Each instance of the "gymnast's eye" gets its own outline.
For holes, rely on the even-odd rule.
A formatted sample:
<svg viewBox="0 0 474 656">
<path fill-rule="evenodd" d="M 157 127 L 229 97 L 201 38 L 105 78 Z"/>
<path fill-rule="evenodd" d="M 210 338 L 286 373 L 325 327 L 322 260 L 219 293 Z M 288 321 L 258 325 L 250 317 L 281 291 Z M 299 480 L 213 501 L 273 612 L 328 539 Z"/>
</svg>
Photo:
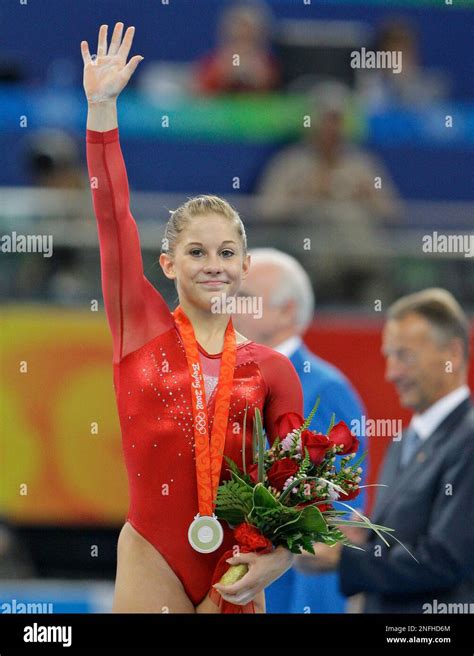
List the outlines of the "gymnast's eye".
<svg viewBox="0 0 474 656">
<path fill-rule="evenodd" d="M 227 257 L 231 257 L 235 254 L 232 250 L 228 249 L 226 249 L 221 252 L 222 256 L 223 254 L 227 259 Z"/>
<path fill-rule="evenodd" d="M 197 254 L 202 254 L 202 249 L 196 248 L 192 249 L 191 249 L 189 253 L 194 256 Z"/>
</svg>

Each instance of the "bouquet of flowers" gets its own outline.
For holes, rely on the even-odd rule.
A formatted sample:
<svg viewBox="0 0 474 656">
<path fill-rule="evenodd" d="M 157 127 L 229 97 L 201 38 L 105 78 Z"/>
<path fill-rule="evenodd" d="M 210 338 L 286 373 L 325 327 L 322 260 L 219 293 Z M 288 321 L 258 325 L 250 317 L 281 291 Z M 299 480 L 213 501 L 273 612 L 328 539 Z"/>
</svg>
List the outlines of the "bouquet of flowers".
<svg viewBox="0 0 474 656">
<path fill-rule="evenodd" d="M 359 495 L 362 469 L 360 465 L 367 453 L 356 459 L 359 442 L 342 420 L 334 426 L 334 414 L 326 435 L 308 429 L 319 404 L 319 398 L 306 420 L 296 413 L 287 413 L 279 417 L 277 423 L 278 435 L 271 448 L 266 450 L 261 415 L 256 407 L 253 430 L 253 464 L 247 469 L 245 465 L 245 429 L 247 408 L 244 415 L 243 471 L 226 456 L 232 478 L 218 487 L 215 512 L 219 519 L 226 520 L 233 530 L 240 550 L 264 553 L 281 544 L 298 555 L 303 550 L 314 554 L 313 543 L 322 542 L 330 546 L 340 542 L 352 548 L 360 548 L 349 541 L 340 528 L 348 526 L 364 527 L 375 531 L 388 547 L 384 534 L 393 529 L 371 523 L 369 519 L 345 503 Z M 239 580 L 248 570 L 247 564 L 231 565 L 218 582 L 228 585 Z M 348 511 L 357 513 L 361 521 L 343 519 Z M 335 504 L 346 509 L 335 509 Z"/>
</svg>

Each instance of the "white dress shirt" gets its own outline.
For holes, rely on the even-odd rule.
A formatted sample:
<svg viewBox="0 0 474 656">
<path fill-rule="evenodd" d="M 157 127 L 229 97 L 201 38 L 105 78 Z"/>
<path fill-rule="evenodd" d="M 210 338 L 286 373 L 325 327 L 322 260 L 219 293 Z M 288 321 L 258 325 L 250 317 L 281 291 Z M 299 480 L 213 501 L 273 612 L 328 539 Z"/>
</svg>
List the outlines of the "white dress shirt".
<svg viewBox="0 0 474 656">
<path fill-rule="evenodd" d="M 282 342 L 273 348 L 275 350 L 289 358 L 292 356 L 295 351 L 299 348 L 302 343 L 302 338 L 298 335 L 293 335 Z"/>
<path fill-rule="evenodd" d="M 421 440 L 424 441 L 430 437 L 446 417 L 459 405 L 467 398 L 469 398 L 471 394 L 469 387 L 465 383 L 437 401 L 422 413 L 413 415 L 409 426 L 413 428 Z"/>
</svg>

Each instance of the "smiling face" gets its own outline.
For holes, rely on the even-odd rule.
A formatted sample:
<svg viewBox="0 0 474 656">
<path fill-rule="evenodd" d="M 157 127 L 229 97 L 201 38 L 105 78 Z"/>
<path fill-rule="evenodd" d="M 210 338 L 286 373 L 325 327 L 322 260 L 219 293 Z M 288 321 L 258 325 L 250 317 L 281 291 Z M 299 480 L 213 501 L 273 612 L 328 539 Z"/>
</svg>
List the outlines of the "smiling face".
<svg viewBox="0 0 474 656">
<path fill-rule="evenodd" d="M 188 220 L 185 228 L 180 234 L 173 256 L 163 253 L 160 257 L 160 263 L 166 276 L 170 279 L 176 280 L 180 304 L 184 300 L 203 310 L 210 310 L 213 297 L 224 295 L 233 297 L 239 289 L 242 279 L 246 277 L 250 263 L 250 255 L 244 255 L 242 240 L 236 226 L 227 218 L 218 214 L 210 214 L 203 216 L 194 216 Z"/>
<path fill-rule="evenodd" d="M 462 347 L 457 339 L 443 343 L 433 326 L 421 315 L 411 313 L 400 319 L 387 321 L 383 333 L 383 353 L 386 359 L 386 379 L 395 385 L 400 398 L 401 405 L 421 413 L 462 383 L 463 360 Z"/>
</svg>

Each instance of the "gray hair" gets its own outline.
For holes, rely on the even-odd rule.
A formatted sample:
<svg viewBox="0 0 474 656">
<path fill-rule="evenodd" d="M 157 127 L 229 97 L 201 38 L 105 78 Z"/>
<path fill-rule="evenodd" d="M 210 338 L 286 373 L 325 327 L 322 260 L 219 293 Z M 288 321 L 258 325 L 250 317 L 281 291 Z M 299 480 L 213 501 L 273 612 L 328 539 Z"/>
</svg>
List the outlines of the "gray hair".
<svg viewBox="0 0 474 656">
<path fill-rule="evenodd" d="M 387 320 L 400 320 L 410 314 L 416 314 L 427 320 L 432 326 L 443 343 L 446 343 L 454 338 L 458 338 L 462 341 L 465 360 L 469 361 L 469 325 L 466 315 L 457 301 L 451 293 L 441 288 L 430 288 L 405 296 L 393 303 L 387 310 Z"/>
<path fill-rule="evenodd" d="M 293 257 L 275 248 L 252 248 L 249 252 L 251 256 L 251 264 L 267 263 L 275 265 L 281 270 L 281 275 L 275 290 L 272 295 L 271 302 L 274 306 L 279 306 L 290 300 L 296 301 L 297 313 L 297 327 L 303 333 L 311 322 L 313 317 L 315 305 L 315 298 L 310 278 L 300 263 Z"/>
</svg>

